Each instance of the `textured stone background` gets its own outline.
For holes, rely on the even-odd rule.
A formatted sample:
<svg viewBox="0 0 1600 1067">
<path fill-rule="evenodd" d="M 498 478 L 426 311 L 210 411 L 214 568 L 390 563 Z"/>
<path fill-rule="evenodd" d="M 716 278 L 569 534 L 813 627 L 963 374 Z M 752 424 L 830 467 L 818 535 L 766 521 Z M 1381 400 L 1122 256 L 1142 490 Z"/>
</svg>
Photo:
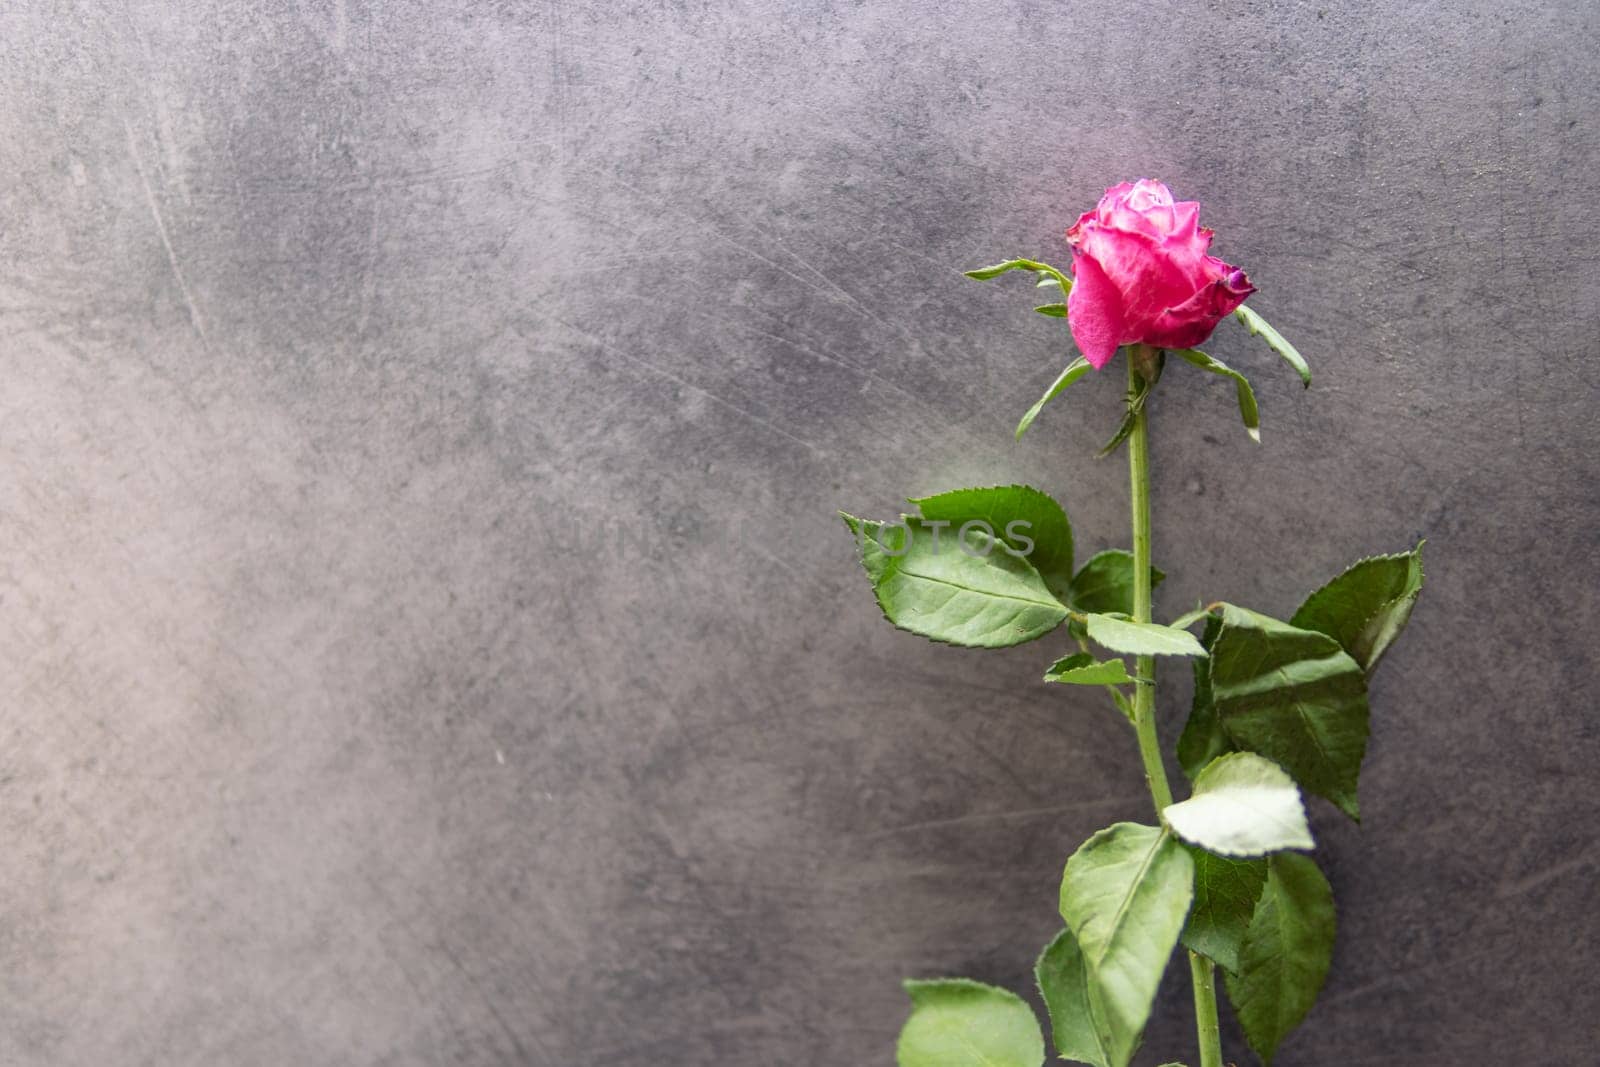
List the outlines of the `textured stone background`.
<svg viewBox="0 0 1600 1067">
<path fill-rule="evenodd" d="M 1600 322 L 1600 10 L 1589 4 L 1195 4 L 1184 18 L 1146 6 L 1021 3 L 417 3 L 400 0 L 13 1 L 0 16 L 0 679 L 0 1063 L 36 1065 L 887 1065 L 904 1008 L 899 977 L 961 972 L 1023 989 L 1034 951 L 1052 935 L 1059 864 L 1097 826 L 1147 811 L 1131 737 L 1096 695 L 1052 692 L 1036 680 L 1056 641 L 990 655 L 929 645 L 881 622 L 832 510 L 890 513 L 901 496 L 970 483 L 1031 480 L 1069 503 L 1084 551 L 1126 542 L 1124 466 L 1091 455 L 1116 420 L 1118 374 L 1080 384 L 1017 446 L 1009 429 L 1068 356 L 1060 324 L 1031 315 L 1024 282 L 966 282 L 956 271 L 1018 253 L 1067 260 L 1059 232 L 1113 180 L 1150 173 L 1205 201 L 1221 253 L 1252 271 L 1259 309 L 1300 343 L 1319 374 L 1311 392 L 1230 322 L 1212 348 L 1256 379 L 1266 444 L 1242 434 L 1226 384 L 1178 365 L 1153 404 L 1161 600 L 1170 614 L 1205 595 L 1281 612 L 1353 558 L 1428 538 L 1429 587 L 1409 633 L 1382 669 L 1360 830 L 1318 805 L 1314 820 L 1344 914 L 1332 980 L 1283 1064 L 1593 1063 L 1600 1024 L 1597 679 L 1595 363 Z M 1140 1063 L 1190 1055 L 1187 989 L 1170 982 Z M 1164 731 L 1174 734 L 1189 684 L 1169 669 Z"/>
</svg>

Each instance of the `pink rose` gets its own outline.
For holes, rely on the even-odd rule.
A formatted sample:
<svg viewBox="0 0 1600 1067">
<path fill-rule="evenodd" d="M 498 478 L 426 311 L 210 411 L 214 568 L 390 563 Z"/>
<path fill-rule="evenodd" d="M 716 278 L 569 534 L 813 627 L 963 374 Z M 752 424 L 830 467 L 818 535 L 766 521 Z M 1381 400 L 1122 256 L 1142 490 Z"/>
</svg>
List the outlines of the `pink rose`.
<svg viewBox="0 0 1600 1067">
<path fill-rule="evenodd" d="M 1233 312 L 1254 290 L 1244 272 L 1207 253 L 1213 232 L 1198 225 L 1199 202 L 1175 202 L 1169 189 L 1159 181 L 1146 179 L 1109 188 L 1094 211 L 1083 214 L 1065 235 L 1073 251 L 1074 284 L 1068 299 L 1068 318 L 1073 337 L 1088 362 L 1098 369 L 1110 361 L 1119 345 L 1137 343 L 1172 349 L 1194 347 L 1205 340 L 1221 318 Z"/>
</svg>

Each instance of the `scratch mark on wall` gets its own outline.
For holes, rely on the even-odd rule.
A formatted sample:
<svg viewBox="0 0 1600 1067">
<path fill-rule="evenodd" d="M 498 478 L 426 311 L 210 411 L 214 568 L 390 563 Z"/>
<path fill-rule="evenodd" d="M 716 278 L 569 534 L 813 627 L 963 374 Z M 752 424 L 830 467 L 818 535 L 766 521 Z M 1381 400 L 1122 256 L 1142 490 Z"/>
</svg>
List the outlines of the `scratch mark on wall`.
<svg viewBox="0 0 1600 1067">
<path fill-rule="evenodd" d="M 1375 979 L 1344 990 L 1333 996 L 1323 997 L 1317 1006 L 1325 1013 L 1336 1005 L 1360 999 L 1374 993 L 1385 991 L 1396 985 L 1406 986 L 1407 979 L 1442 970 L 1449 971 L 1458 971 L 1466 964 L 1481 960 L 1497 958 L 1496 952 L 1486 950 L 1467 953 L 1392 970 Z"/>
<path fill-rule="evenodd" d="M 975 813 L 942 819 L 921 821 L 860 834 L 842 835 L 845 840 L 869 840 L 926 830 L 954 828 L 976 823 L 1018 818 L 1029 818 L 1121 806 L 1137 802 L 1138 798 L 1117 796 L 1095 798 L 1081 802 L 1037 808 Z"/>
<path fill-rule="evenodd" d="M 1495 895 L 1499 899 L 1521 896 L 1563 876 L 1597 863 L 1596 849 L 1589 848 L 1568 859 L 1550 865 L 1520 878 L 1502 880 L 1496 887 Z"/>
<path fill-rule="evenodd" d="M 157 198 L 148 177 L 138 148 L 136 135 L 131 123 L 124 119 L 129 151 L 140 179 L 144 194 L 170 267 L 186 304 L 192 325 L 203 343 L 208 342 L 203 317 L 187 282 L 159 206 Z"/>
<path fill-rule="evenodd" d="M 573 323 L 552 315 L 548 316 L 551 320 L 584 337 L 606 351 L 668 379 L 707 398 L 714 403 L 736 413 L 772 433 L 802 446 L 818 456 L 827 454 L 819 446 L 796 436 L 759 417 L 753 413 L 684 378 L 678 374 L 623 351 Z"/>
<path fill-rule="evenodd" d="M 493 1020 L 511 1044 L 519 1063 L 529 1062 L 529 1054 L 515 1029 L 511 1026 L 499 1009 L 498 1005 L 476 976 L 470 971 L 449 944 L 441 940 L 436 942 L 442 953 L 462 976 L 470 987 L 475 992 Z M 541 1045 L 540 1051 L 548 1053 Z"/>
</svg>

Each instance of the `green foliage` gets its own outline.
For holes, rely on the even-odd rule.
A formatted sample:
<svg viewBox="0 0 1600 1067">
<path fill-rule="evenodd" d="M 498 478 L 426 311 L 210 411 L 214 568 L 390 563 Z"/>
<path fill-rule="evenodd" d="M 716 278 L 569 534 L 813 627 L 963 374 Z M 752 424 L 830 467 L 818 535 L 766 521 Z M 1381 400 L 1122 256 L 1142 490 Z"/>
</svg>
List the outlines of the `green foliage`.
<svg viewBox="0 0 1600 1067">
<path fill-rule="evenodd" d="M 1120 1052 L 1110 1030 L 1100 990 L 1093 980 L 1073 932 L 1069 928 L 1063 930 L 1040 955 L 1035 968 L 1036 981 L 1050 1018 L 1054 1048 L 1061 1058 L 1102 1067 L 1123 1067 L 1127 1057 L 1117 1058 Z"/>
<path fill-rule="evenodd" d="M 1410 552 L 1361 560 L 1312 594 L 1290 619 L 1293 625 L 1332 636 L 1370 675 L 1382 655 L 1404 627 L 1419 596 L 1423 581 L 1421 553 L 1422 543 Z"/>
<path fill-rule="evenodd" d="M 1212 701 L 1210 674 L 1211 664 L 1209 656 L 1193 660 L 1193 693 L 1191 711 L 1177 745 L 1177 757 L 1186 775 L 1192 782 L 1213 759 L 1235 749 L 1223 728 Z M 1222 625 L 1221 616 L 1207 613 L 1201 644 L 1210 653 Z"/>
<path fill-rule="evenodd" d="M 1308 849 L 1314 847 L 1298 787 L 1277 764 L 1252 752 L 1234 752 L 1215 759 L 1196 777 L 1192 797 L 1164 808 L 1163 816 L 1176 835 L 1215 854 L 1232 857 L 1256 856 L 1287 849 Z"/>
<path fill-rule="evenodd" d="M 1190 850 L 1195 868 L 1194 902 L 1182 935 L 1183 945 L 1213 960 L 1228 971 L 1238 971 L 1239 952 L 1267 878 L 1268 860 L 1263 858 L 1245 860 L 1231 859 L 1196 848 Z"/>
<path fill-rule="evenodd" d="M 1122 692 L 1113 686 L 1107 686 L 1107 691 L 1118 708 L 1130 724 L 1136 725 L 1136 718 L 1132 704 Z"/>
<path fill-rule="evenodd" d="M 1259 422 L 1257 403 L 1250 383 L 1243 375 L 1202 351 L 1195 349 L 1174 349 L 1171 353 L 1204 370 L 1233 380 L 1236 388 L 1236 396 L 1242 420 L 1250 437 L 1256 442 L 1260 443 Z"/>
<path fill-rule="evenodd" d="M 1193 893 L 1193 865 L 1187 850 L 1163 829 L 1130 823 L 1118 823 L 1095 834 L 1068 860 L 1060 892 L 1060 912 L 1077 940 L 1104 1013 L 1104 1031 L 1109 1060 L 1119 1067 L 1132 1055 L 1147 1020 L 1158 985 L 1182 929 Z"/>
<path fill-rule="evenodd" d="M 1090 558 L 1074 575 L 1067 591 L 1066 601 L 1075 610 L 1086 613 L 1131 615 L 1133 611 L 1134 559 L 1132 552 L 1118 549 L 1099 552 Z M 1150 569 L 1152 590 L 1159 585 L 1166 575 L 1152 565 Z"/>
<path fill-rule="evenodd" d="M 1248 306 L 1242 305 L 1234 311 L 1235 317 L 1242 323 L 1252 336 L 1259 336 L 1268 347 L 1291 365 L 1301 378 L 1305 387 L 1309 388 L 1312 380 L 1309 366 L 1299 352 L 1258 314 Z"/>
<path fill-rule="evenodd" d="M 1001 539 L 1036 570 L 1054 597 L 1064 599 L 1073 580 L 1074 554 L 1073 530 L 1062 506 L 1046 493 L 1026 485 L 959 489 L 911 500 L 928 523 L 948 522 L 951 535 L 958 533 L 963 525 L 970 522 L 983 523 L 993 535 Z"/>
<path fill-rule="evenodd" d="M 897 627 L 939 641 L 972 647 L 1003 647 L 1030 641 L 1056 628 L 1069 614 L 1029 559 L 1040 558 L 1049 566 L 1052 579 L 1063 589 L 1069 584 L 1072 564 L 1071 530 L 1060 507 L 1044 493 L 1018 486 L 959 491 L 926 498 L 921 503 L 936 514 L 960 518 L 922 518 L 903 516 L 899 522 L 887 524 L 840 514 L 859 542 L 861 559 L 885 617 Z M 1028 519 L 1039 537 L 1006 539 L 1011 518 Z M 997 536 L 992 540 L 976 527 L 961 536 L 961 524 L 975 518 L 989 523 Z"/>
<path fill-rule="evenodd" d="M 1070 684 L 1093 685 L 1111 685 L 1132 683 L 1135 679 L 1128 674 L 1125 662 L 1120 659 L 1098 661 L 1089 653 L 1077 653 L 1057 660 L 1044 675 L 1044 681 Z"/>
<path fill-rule="evenodd" d="M 1046 1055 L 1043 1037 L 1032 1009 L 1012 992 L 965 979 L 910 980 L 903 984 L 912 1002 L 912 1011 L 900 1034 L 897 1049 L 898 1067 L 1041 1067 Z"/>
<path fill-rule="evenodd" d="M 1368 731 L 1368 709 L 1365 678 L 1360 666 L 1331 638 L 1231 605 L 1223 605 L 1222 624 L 1210 653 L 1210 697 L 1220 727 L 1234 747 L 1257 752 L 1282 766 L 1304 788 L 1327 798 L 1353 818 L 1358 818 L 1357 784 Z"/>
<path fill-rule="evenodd" d="M 1098 452 L 1098 456 L 1102 458 L 1111 454 L 1133 431 L 1136 421 L 1156 383 L 1159 379 L 1164 362 L 1164 355 L 1158 353 L 1148 374 L 1138 376 L 1134 388 L 1126 397 L 1124 416 L 1115 434 Z"/>
<path fill-rule="evenodd" d="M 1205 656 L 1205 649 L 1191 633 L 1154 623 L 1139 623 L 1112 615 L 1089 613 L 1084 618 L 1089 639 L 1113 651 L 1134 655 Z"/>
<path fill-rule="evenodd" d="M 1329 968 L 1337 921 L 1331 889 L 1314 861 L 1301 854 L 1281 853 L 1270 857 L 1268 876 L 1242 944 L 1237 972 L 1225 974 L 1228 993 L 1250 1046 L 1269 1065 L 1284 1037 L 1304 1019 L 1321 989 Z"/>
<path fill-rule="evenodd" d="M 1220 966 L 1249 1044 L 1268 1062 L 1310 1009 L 1326 977 L 1336 923 L 1331 892 L 1315 862 L 1293 850 L 1313 847 L 1301 790 L 1323 795 L 1355 819 L 1360 768 L 1368 735 L 1367 677 L 1407 623 L 1423 584 L 1420 550 L 1363 560 L 1314 592 L 1287 623 L 1229 604 L 1195 608 L 1168 626 L 1133 621 L 1135 567 L 1149 563 L 1144 519 L 1138 519 L 1140 560 L 1120 549 L 1098 553 L 1075 570 L 1073 529 L 1062 507 L 1039 490 L 1015 485 L 957 490 L 911 501 L 921 513 L 886 523 L 841 516 L 858 540 L 862 562 L 886 619 L 909 632 L 969 647 L 1004 647 L 1035 639 L 1064 624 L 1081 649 L 1089 641 L 1120 655 L 1192 657 L 1195 697 L 1176 752 L 1194 787 L 1188 799 L 1172 804 L 1155 742 L 1151 680 L 1134 677 L 1126 660 L 1082 651 L 1058 658 L 1043 676 L 1051 683 L 1104 686 L 1134 726 L 1163 827 L 1118 823 L 1094 835 L 1067 862 L 1058 902 L 1067 926 L 1037 959 L 1035 975 L 1052 1023 L 1054 1050 L 1063 1058 L 1102 1067 L 1128 1067 L 1140 1043 L 1163 972 L 1178 941 Z M 906 982 L 913 1008 L 897 1046 L 900 1067 L 1037 1067 L 1045 1057 L 1044 1035 L 1026 1003 L 1004 990 L 961 979 Z M 1143 428 L 1142 412 L 1165 367 L 1166 350 L 1133 344 L 1124 418 L 1102 456 Z M 977 280 L 1025 270 L 1045 289 L 1037 314 L 1066 320 L 1072 280 L 1048 263 L 1018 258 L 966 273 Z M 1233 383 L 1244 427 L 1259 442 L 1259 409 L 1245 376 L 1199 349 L 1174 349 L 1172 355 Z M 1240 306 L 1235 317 L 1311 383 L 1304 357 L 1253 310 Z M 1047 404 L 1094 368 L 1081 357 L 1067 366 L 1016 426 L 1019 440 Z M 1148 470 L 1137 447 L 1132 473 L 1135 500 L 1147 500 Z M 1203 1063 L 1218 1057 L 1214 1025 L 1201 1027 Z M 1151 566 L 1151 587 L 1165 576 Z M 1210 998 L 1196 993 L 1204 1015 Z M 1198 639 L 1188 628 L 1204 620 Z"/>
<path fill-rule="evenodd" d="M 1080 356 L 1067 366 L 1035 404 L 1030 407 L 1019 422 L 1014 435 L 1018 441 L 1027 431 L 1047 404 L 1072 384 L 1093 370 L 1092 364 Z"/>
<path fill-rule="evenodd" d="M 1070 294 L 1072 283 L 1068 277 L 1056 268 L 1048 264 L 1028 259 L 1019 258 L 1006 261 L 990 266 L 964 272 L 965 276 L 977 280 L 989 280 L 1013 270 L 1028 270 L 1049 278 L 1059 285 L 1064 296 Z"/>
</svg>

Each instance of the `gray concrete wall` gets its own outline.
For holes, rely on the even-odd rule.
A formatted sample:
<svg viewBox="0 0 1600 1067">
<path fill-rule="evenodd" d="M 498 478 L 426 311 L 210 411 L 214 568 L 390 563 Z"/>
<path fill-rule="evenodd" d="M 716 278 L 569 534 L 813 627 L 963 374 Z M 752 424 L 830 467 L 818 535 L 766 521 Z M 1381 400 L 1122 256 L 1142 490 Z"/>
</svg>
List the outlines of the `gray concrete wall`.
<svg viewBox="0 0 1600 1067">
<path fill-rule="evenodd" d="M 1080 384 L 1017 446 L 1009 429 L 1069 355 L 1058 323 L 1030 315 L 1026 285 L 967 282 L 957 271 L 1020 252 L 1067 261 L 1060 231 L 1113 180 L 1151 174 L 1204 201 L 1220 253 L 1251 270 L 1258 308 L 1301 345 L 1319 374 L 1312 391 L 1227 323 L 1212 350 L 1254 377 L 1265 422 L 1260 448 L 1242 434 L 1226 384 L 1177 366 L 1153 404 L 1161 602 L 1173 614 L 1203 595 L 1281 612 L 1351 559 L 1428 538 L 1429 587 L 1409 633 L 1381 670 L 1360 830 L 1319 804 L 1314 822 L 1343 913 L 1335 968 L 1321 1005 L 1281 1055 L 1285 1065 L 1593 1064 L 1599 1024 L 1596 531 L 1600 10 L 1588 4 L 1212 4 L 1162 9 L 1015 2 L 661 4 L 253 0 L 123 3 L 15 0 L 0 18 L 0 678 L 0 1063 L 34 1064 L 888 1065 L 907 975 L 963 973 L 1020 987 L 1049 935 L 1061 861 L 1094 828 L 1147 812 L 1131 737 L 1095 695 L 1052 692 L 1036 680 L 1056 641 L 993 655 L 927 645 L 882 623 L 832 511 L 890 512 L 905 493 L 1024 479 L 1067 501 L 1085 549 L 1126 543 L 1124 466 L 1091 455 L 1116 420 L 1117 375 Z M 1142 1064 L 1191 1055 L 1186 988 L 1165 987 Z M 1175 733 L 1189 684 L 1171 669 L 1162 729 Z"/>
</svg>

